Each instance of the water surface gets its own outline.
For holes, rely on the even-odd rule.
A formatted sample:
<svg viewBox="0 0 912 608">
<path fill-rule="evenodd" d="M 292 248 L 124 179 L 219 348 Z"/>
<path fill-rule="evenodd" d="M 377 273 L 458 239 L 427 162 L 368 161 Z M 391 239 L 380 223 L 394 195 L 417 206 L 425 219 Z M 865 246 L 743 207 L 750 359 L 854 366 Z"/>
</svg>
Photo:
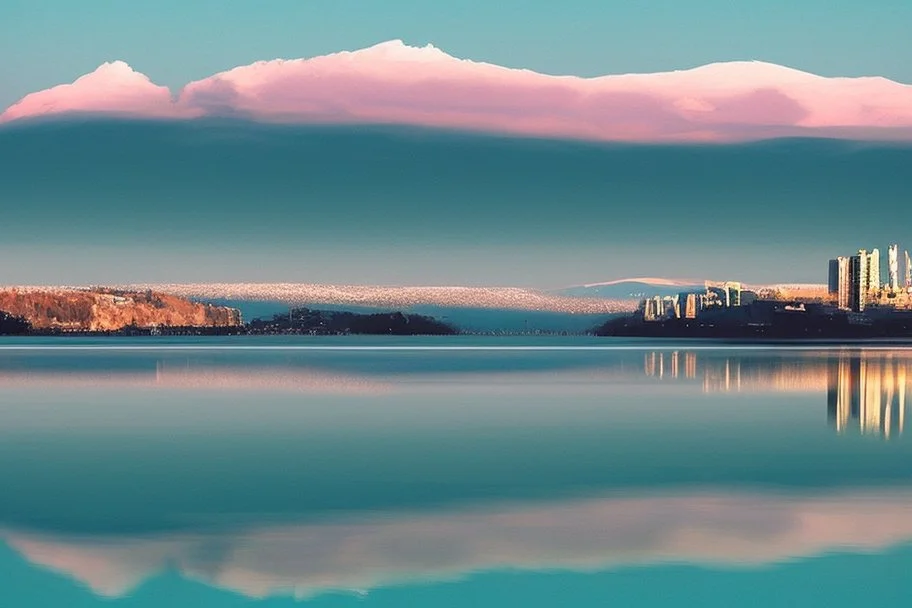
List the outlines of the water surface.
<svg viewBox="0 0 912 608">
<path fill-rule="evenodd" d="M 903 575 L 912 563 L 912 448 L 905 429 L 912 370 L 912 351 L 887 347 L 738 347 L 699 342 L 542 338 L 240 338 L 203 339 L 3 340 L 0 351 L 0 606 L 137 606 L 343 606 L 664 605 L 851 606 L 910 599 Z"/>
</svg>

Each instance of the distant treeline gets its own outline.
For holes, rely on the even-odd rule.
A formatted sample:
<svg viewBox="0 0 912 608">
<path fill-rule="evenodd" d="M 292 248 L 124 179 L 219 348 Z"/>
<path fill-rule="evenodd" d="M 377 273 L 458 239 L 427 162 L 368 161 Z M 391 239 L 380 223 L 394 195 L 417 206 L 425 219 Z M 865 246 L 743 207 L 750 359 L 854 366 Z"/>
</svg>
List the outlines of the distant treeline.
<svg viewBox="0 0 912 608">
<path fill-rule="evenodd" d="M 247 334 L 301 334 L 324 335 L 351 334 L 395 335 L 453 335 L 459 333 L 457 329 L 431 317 L 413 314 L 404 314 L 400 312 L 364 314 L 345 312 L 314 310 L 306 308 L 293 308 L 287 314 L 275 315 L 269 319 L 255 319 L 246 325 Z"/>
<path fill-rule="evenodd" d="M 289 313 L 276 315 L 267 319 L 258 318 L 240 326 L 179 326 L 138 327 L 130 325 L 116 330 L 96 331 L 53 328 L 36 329 L 25 319 L 0 311 L 0 335 L 84 336 L 199 335 L 238 335 L 242 334 L 269 335 L 289 334 L 320 335 L 369 334 L 378 335 L 454 335 L 460 333 L 456 328 L 430 317 L 399 312 L 366 314 L 293 308 Z"/>
<path fill-rule="evenodd" d="M 29 333 L 31 329 L 31 324 L 24 318 L 12 315 L 4 311 L 0 311 L 0 335 L 24 335 Z"/>
</svg>

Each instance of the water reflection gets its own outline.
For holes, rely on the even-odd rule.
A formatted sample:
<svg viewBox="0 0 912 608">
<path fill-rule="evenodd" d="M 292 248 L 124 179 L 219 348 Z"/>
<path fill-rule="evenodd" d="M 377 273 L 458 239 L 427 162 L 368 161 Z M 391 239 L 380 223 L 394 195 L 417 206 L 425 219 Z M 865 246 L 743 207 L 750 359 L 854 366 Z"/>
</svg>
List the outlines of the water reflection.
<svg viewBox="0 0 912 608">
<path fill-rule="evenodd" d="M 99 389 L 113 391 L 148 389 L 221 392 L 225 391 L 315 393 L 380 393 L 390 390 L 389 383 L 381 379 L 304 367 L 277 365 L 258 369 L 232 364 L 188 360 L 180 362 L 164 359 L 149 361 L 145 368 L 134 369 L 81 371 L 41 370 L 0 370 L 0 387 L 7 389 L 61 388 L 68 389 Z"/>
<path fill-rule="evenodd" d="M 50 364 L 36 355 L 0 359 L 0 421 L 0 541 L 37 568 L 67 575 L 100 596 L 124 597 L 164 571 L 250 597 L 311 596 L 333 589 L 369 589 L 406 582 L 463 579 L 488 570 L 598 570 L 637 563 L 765 564 L 839 551 L 878 551 L 912 540 L 912 460 L 905 442 L 850 441 L 826 429 L 822 407 L 835 431 L 895 438 L 903 433 L 912 354 L 901 350 L 650 349 L 587 352 L 300 354 L 196 354 L 128 353 L 115 358 L 59 357 Z"/>
<path fill-rule="evenodd" d="M 644 372 L 646 376 L 671 380 L 700 380 L 704 392 L 736 392 L 742 390 L 788 392 L 811 392 L 826 390 L 829 354 L 825 352 L 808 352 L 760 354 L 748 351 L 722 356 L 718 352 L 676 351 L 651 351 L 644 354 Z"/>
<path fill-rule="evenodd" d="M 909 385 L 908 362 L 887 355 L 878 358 L 841 356 L 828 362 L 828 379 L 827 408 L 829 422 L 841 433 L 853 428 L 864 434 L 882 435 L 887 438 L 903 433 L 906 405 L 906 395 Z"/>
<path fill-rule="evenodd" d="M 820 496 L 708 492 L 690 494 L 584 499 L 543 504 L 519 504 L 419 513 L 376 513 L 304 524 L 264 525 L 216 532 L 114 537 L 68 537 L 9 531 L 0 537 L 31 562 L 70 576 L 104 597 L 124 597 L 146 580 L 171 568 L 188 578 L 257 598 L 288 594 L 301 598 L 333 590 L 369 589 L 396 584 L 463 579 L 472 573 L 495 570 L 564 570 L 593 571 L 622 566 L 668 563 L 760 565 L 838 550 L 877 551 L 912 537 L 912 492 L 892 490 L 880 492 L 862 491 Z"/>
<path fill-rule="evenodd" d="M 863 434 L 878 435 L 888 439 L 903 434 L 906 413 L 906 396 L 910 389 L 912 359 L 903 351 L 847 351 L 760 357 L 743 355 L 722 357 L 709 355 L 703 361 L 695 351 L 650 351 L 644 355 L 644 374 L 649 377 L 674 380 L 701 380 L 703 392 L 737 392 L 751 390 L 782 392 L 827 392 L 827 418 L 839 433 L 855 430 Z"/>
</svg>

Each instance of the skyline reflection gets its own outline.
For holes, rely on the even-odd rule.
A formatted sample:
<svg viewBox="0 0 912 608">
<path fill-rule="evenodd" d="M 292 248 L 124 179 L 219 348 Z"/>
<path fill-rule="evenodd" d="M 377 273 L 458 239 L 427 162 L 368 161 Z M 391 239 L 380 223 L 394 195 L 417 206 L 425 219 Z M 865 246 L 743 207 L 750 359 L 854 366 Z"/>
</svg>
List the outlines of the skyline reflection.
<svg viewBox="0 0 912 608">
<path fill-rule="evenodd" d="M 912 375 L 908 374 L 908 362 L 888 355 L 876 358 L 841 356 L 828 362 L 828 380 L 827 403 L 828 421 L 840 434 L 854 428 L 863 434 L 881 435 L 885 438 L 901 435 L 904 429 L 906 401 L 909 379 Z"/>
<path fill-rule="evenodd" d="M 827 391 L 827 421 L 839 434 L 854 430 L 865 435 L 876 435 L 889 439 L 903 434 L 908 392 L 912 381 L 912 361 L 901 351 L 868 351 L 860 350 L 787 357 L 709 356 L 700 360 L 696 351 L 648 351 L 644 357 L 644 372 L 646 376 L 666 380 L 701 381 L 703 393 L 753 391 L 810 392 Z"/>
</svg>

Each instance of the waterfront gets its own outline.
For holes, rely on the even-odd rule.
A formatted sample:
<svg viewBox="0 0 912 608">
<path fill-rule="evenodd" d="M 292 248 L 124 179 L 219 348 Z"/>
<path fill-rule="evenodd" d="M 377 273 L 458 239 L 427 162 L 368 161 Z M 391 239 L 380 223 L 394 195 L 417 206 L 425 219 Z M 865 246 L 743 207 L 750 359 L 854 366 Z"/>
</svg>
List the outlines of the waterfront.
<svg viewBox="0 0 912 608">
<path fill-rule="evenodd" d="M 315 606 L 691 605 L 852 605 L 909 600 L 902 574 L 912 563 L 912 450 L 905 417 L 912 374 L 912 350 L 888 347 L 739 346 L 708 343 L 584 338 L 347 338 L 5 339 L 0 349 L 0 605 L 111 605 L 292 606 L 297 598 Z"/>
</svg>

